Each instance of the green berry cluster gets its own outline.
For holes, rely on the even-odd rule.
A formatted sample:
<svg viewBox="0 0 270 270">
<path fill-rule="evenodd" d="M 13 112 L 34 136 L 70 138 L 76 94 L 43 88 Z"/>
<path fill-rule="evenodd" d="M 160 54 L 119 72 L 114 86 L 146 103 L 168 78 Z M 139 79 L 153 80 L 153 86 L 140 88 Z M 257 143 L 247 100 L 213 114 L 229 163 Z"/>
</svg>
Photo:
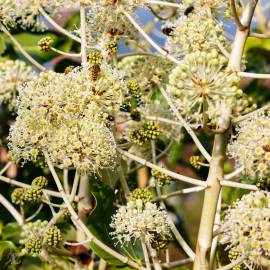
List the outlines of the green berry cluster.
<svg viewBox="0 0 270 270">
<path fill-rule="evenodd" d="M 199 170 L 201 167 L 200 162 L 203 162 L 202 157 L 198 156 L 191 156 L 189 160 L 190 163 L 194 168 Z"/>
<path fill-rule="evenodd" d="M 138 83 L 134 80 L 128 80 L 127 83 L 127 87 L 129 90 L 131 95 L 133 95 L 141 93 L 141 89 Z"/>
<path fill-rule="evenodd" d="M 71 216 L 69 210 L 67 209 L 66 208 L 62 216 L 62 217 L 64 220 L 68 220 Z M 77 211 L 77 204 L 75 202 L 71 202 L 73 203 L 71 204 L 74 210 Z"/>
<path fill-rule="evenodd" d="M 228 256 L 230 260 L 230 261 L 234 261 L 236 260 L 242 255 L 240 251 L 239 251 L 234 248 L 233 248 L 229 250 Z M 232 268 L 234 270 L 246 270 L 246 267 L 242 264 L 240 264 Z"/>
<path fill-rule="evenodd" d="M 98 65 L 98 66 L 102 63 L 103 59 L 103 57 L 100 51 L 95 50 L 91 52 L 90 53 L 88 56 L 88 60 L 91 65 Z"/>
<path fill-rule="evenodd" d="M 152 168 L 151 173 L 152 175 L 155 179 L 158 185 L 161 186 L 169 185 L 172 181 L 172 178 L 164 173 L 161 172 L 157 170 L 153 169 Z"/>
<path fill-rule="evenodd" d="M 151 247 L 156 250 L 159 251 L 166 250 L 168 247 L 169 243 L 171 239 L 167 237 L 163 236 L 159 234 L 156 234 L 151 242 Z"/>
<path fill-rule="evenodd" d="M 148 190 L 150 189 L 144 188 L 137 188 L 131 193 L 130 200 L 134 201 L 138 200 L 142 200 L 143 203 L 151 202 L 153 198 L 152 195 L 152 193 Z"/>
<path fill-rule="evenodd" d="M 32 182 L 32 187 L 37 187 L 41 189 L 46 188 L 48 185 L 48 180 L 43 176 L 38 176 L 40 177 L 36 177 Z"/>
<path fill-rule="evenodd" d="M 141 128 L 133 131 L 130 136 L 130 139 L 132 142 L 141 146 L 147 142 L 151 140 L 155 140 L 160 134 L 161 132 L 160 127 L 158 122 L 150 121 L 146 122 L 145 122 Z"/>
<path fill-rule="evenodd" d="M 256 186 L 261 190 L 270 191 L 270 178 L 261 178 L 257 180 Z"/>
<path fill-rule="evenodd" d="M 33 256 L 37 256 L 41 253 L 42 247 L 42 243 L 41 239 L 37 238 L 30 238 L 30 240 L 29 238 L 25 244 L 25 248 L 27 253 Z"/>
<path fill-rule="evenodd" d="M 51 37 L 47 36 L 48 37 L 45 37 L 39 40 L 38 45 L 41 51 L 46 52 L 48 52 L 50 49 L 54 41 L 53 40 Z"/>
<path fill-rule="evenodd" d="M 54 225 L 53 224 L 46 232 L 44 238 L 45 241 L 48 246 L 56 247 L 62 240 L 61 231 Z"/>
<path fill-rule="evenodd" d="M 31 186 L 31 188 L 26 189 L 26 191 L 23 196 L 23 200 L 26 202 L 34 203 L 39 202 L 40 202 L 41 198 L 43 194 L 43 193 L 41 188 L 37 186 Z"/>
<path fill-rule="evenodd" d="M 12 203 L 14 203 L 16 205 L 23 205 L 24 203 L 24 195 L 27 189 L 25 188 L 15 188 L 12 193 L 11 195 L 11 199 Z"/>
</svg>

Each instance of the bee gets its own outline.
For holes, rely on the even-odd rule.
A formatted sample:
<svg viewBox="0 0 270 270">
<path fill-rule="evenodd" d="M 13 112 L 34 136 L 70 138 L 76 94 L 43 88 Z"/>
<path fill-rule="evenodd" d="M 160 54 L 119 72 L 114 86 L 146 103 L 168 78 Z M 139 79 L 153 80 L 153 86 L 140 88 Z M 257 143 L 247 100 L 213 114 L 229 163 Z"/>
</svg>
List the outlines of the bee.
<svg viewBox="0 0 270 270">
<path fill-rule="evenodd" d="M 97 80 L 101 70 L 99 65 L 94 65 L 90 67 L 90 77 L 92 81 L 96 81 Z"/>
<path fill-rule="evenodd" d="M 264 145 L 262 148 L 265 150 L 263 151 L 270 152 L 270 145 L 268 144 Z"/>
<path fill-rule="evenodd" d="M 192 12 L 193 12 L 194 8 L 193 6 L 189 6 L 184 12 L 184 15 L 187 16 Z"/>
</svg>

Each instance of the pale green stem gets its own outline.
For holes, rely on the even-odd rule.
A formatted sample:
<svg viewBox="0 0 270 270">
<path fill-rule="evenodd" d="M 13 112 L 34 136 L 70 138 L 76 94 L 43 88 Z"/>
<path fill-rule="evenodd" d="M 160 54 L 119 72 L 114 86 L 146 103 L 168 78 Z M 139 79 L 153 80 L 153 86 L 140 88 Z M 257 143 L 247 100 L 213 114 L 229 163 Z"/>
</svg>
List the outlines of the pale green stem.
<svg viewBox="0 0 270 270">
<path fill-rule="evenodd" d="M 12 215 L 19 225 L 23 225 L 24 221 L 22 216 L 21 215 L 7 199 L 0 193 L 0 204 L 1 204 L 6 208 L 8 212 Z"/>
<path fill-rule="evenodd" d="M 203 146 L 199 140 L 195 133 L 191 128 L 187 122 L 186 122 L 178 111 L 169 95 L 167 93 L 162 87 L 160 87 L 160 91 L 166 100 L 168 104 L 173 111 L 175 115 L 191 137 L 198 148 L 202 154 L 206 159 L 209 162 L 211 160 L 211 156 L 209 154 Z"/>
<path fill-rule="evenodd" d="M 166 194 L 164 194 L 155 198 L 154 201 L 165 200 L 171 197 L 178 196 L 184 194 L 189 194 L 191 193 L 203 191 L 206 188 L 204 187 L 198 186 L 200 187 L 193 187 L 180 190 Z"/>
<path fill-rule="evenodd" d="M 81 50 L 82 64 L 84 67 L 87 63 L 87 48 L 86 31 L 86 9 L 84 5 L 82 4 L 81 3 L 80 10 L 80 19 L 81 37 Z"/>
<path fill-rule="evenodd" d="M 63 172 L 63 182 L 65 191 L 68 195 L 70 192 L 69 181 L 68 176 L 69 172 L 68 169 L 64 169 Z"/>
<path fill-rule="evenodd" d="M 42 71 L 46 71 L 46 68 L 39 64 L 31 55 L 27 53 L 21 45 L 11 34 L 0 22 L 0 29 L 9 37 L 12 42 L 17 48 L 24 57 L 32 64 L 37 68 Z"/>
<path fill-rule="evenodd" d="M 137 162 L 152 169 L 154 169 L 167 175 L 170 176 L 175 179 L 178 180 L 191 184 L 199 186 L 206 187 L 207 186 L 205 182 L 205 181 L 198 180 L 193 178 L 182 175 L 169 170 L 161 167 L 150 162 L 146 160 L 136 156 L 126 151 L 119 149 L 117 149 L 119 153 L 120 153 L 124 156 L 128 157 L 128 158 Z"/>
<path fill-rule="evenodd" d="M 141 245 L 144 257 L 144 259 L 146 267 L 147 270 L 151 270 L 151 265 L 150 263 L 148 251 L 146 246 L 145 241 L 142 236 L 141 238 Z"/>
<path fill-rule="evenodd" d="M 171 219 L 172 218 L 168 217 L 170 222 L 170 227 L 172 232 L 180 246 L 181 246 L 188 256 L 194 259 L 195 255 L 193 251 L 186 242 L 177 229 L 174 223 Z M 155 143 L 153 140 L 151 143 L 152 149 L 152 154 L 153 162 L 155 165 L 156 161 L 156 150 Z M 162 197 L 162 195 L 161 190 L 156 181 L 155 182 L 156 191 L 158 196 L 158 197 Z M 161 207 L 166 210 L 166 206 L 163 200 L 161 200 L 160 203 Z"/>
<path fill-rule="evenodd" d="M 74 197 L 75 198 L 79 183 L 80 178 L 80 174 L 78 170 L 76 170 L 75 175 L 73 182 L 72 188 L 70 196 L 70 200 L 71 202 L 74 201 Z"/>
<path fill-rule="evenodd" d="M 73 208 L 66 193 L 65 193 L 62 185 L 55 170 L 53 165 L 47 152 L 43 152 L 46 159 L 48 166 L 55 181 L 57 187 L 72 217 L 78 228 L 80 228 L 89 239 L 92 239 L 93 244 L 94 243 L 106 252 L 117 259 L 127 264 L 136 269 L 145 269 L 145 268 L 132 261 L 128 258 L 120 254 L 109 247 L 102 242 L 93 235 L 92 234 L 81 220 L 78 215 Z"/>
<path fill-rule="evenodd" d="M 58 24 L 46 13 L 42 7 L 39 7 L 39 10 L 40 12 L 47 21 L 50 24 L 59 32 L 65 35 L 71 39 L 79 43 L 81 43 L 81 39 L 78 37 L 72 34 Z"/>
<path fill-rule="evenodd" d="M 220 181 L 223 180 L 224 174 L 223 170 L 224 166 L 224 161 L 227 142 L 228 130 L 227 133 L 215 135 L 214 143 L 207 182 L 208 187 L 205 191 L 205 195 L 204 200 L 197 244 L 195 262 L 192 270 L 209 270 L 209 252 L 211 248 L 213 237 L 213 230 L 216 211 L 221 186 Z M 245 8 L 241 20 L 242 25 L 245 26 L 245 30 L 241 31 L 238 28 L 234 41 L 228 66 L 236 71 L 240 71 L 242 57 L 245 45 L 249 32 L 250 25 L 256 5 L 256 1 L 250 1 Z"/>
<path fill-rule="evenodd" d="M 243 255 L 237 259 L 233 261 L 229 264 L 220 268 L 216 269 L 217 270 L 228 270 L 232 269 L 236 266 L 240 264 L 245 260 L 246 256 L 247 255 Z"/>
<path fill-rule="evenodd" d="M 208 188 L 205 189 L 205 195 L 204 199 L 201 219 L 197 244 L 195 261 L 193 270 L 208 270 L 209 268 L 207 257 L 212 245 L 213 231 L 215 217 L 217 205 L 218 200 L 221 187 L 220 182 L 223 178 L 223 171 L 225 154 L 227 142 L 227 138 L 228 134 L 228 133 L 215 135 L 213 150 L 211 159 L 209 172 L 207 180 Z"/>
</svg>

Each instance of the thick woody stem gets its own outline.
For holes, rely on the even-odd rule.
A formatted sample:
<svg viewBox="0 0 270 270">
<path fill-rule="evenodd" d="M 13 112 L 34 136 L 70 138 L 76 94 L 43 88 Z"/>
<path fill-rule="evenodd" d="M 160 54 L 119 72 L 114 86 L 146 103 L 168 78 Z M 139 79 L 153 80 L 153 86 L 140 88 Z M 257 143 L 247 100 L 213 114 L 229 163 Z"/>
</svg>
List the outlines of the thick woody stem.
<svg viewBox="0 0 270 270">
<path fill-rule="evenodd" d="M 195 261 L 193 270 L 204 270 L 209 269 L 207 257 L 212 245 L 213 231 L 215 217 L 219 195 L 221 187 L 220 182 L 223 178 L 223 171 L 225 154 L 227 142 L 228 132 L 227 133 L 215 135 L 212 157 L 210 164 L 210 168 L 209 173 L 207 180 L 208 188 L 206 187 L 200 226 L 197 244 Z"/>
<path fill-rule="evenodd" d="M 218 201 L 221 188 L 221 184 L 220 181 L 223 180 L 223 171 L 225 154 L 228 134 L 228 131 L 222 134 L 215 135 L 214 143 L 209 172 L 207 180 L 208 187 L 205 191 L 205 195 L 204 200 L 197 244 L 195 261 L 193 270 L 209 270 L 209 254 L 212 244 L 214 223 Z M 228 66 L 237 71 L 241 71 L 241 62 L 245 44 L 249 34 L 249 30 L 254 11 L 257 1 L 250 1 L 245 8 L 241 20 L 241 24 L 246 28 L 242 30 L 238 29 L 234 41 Z"/>
</svg>

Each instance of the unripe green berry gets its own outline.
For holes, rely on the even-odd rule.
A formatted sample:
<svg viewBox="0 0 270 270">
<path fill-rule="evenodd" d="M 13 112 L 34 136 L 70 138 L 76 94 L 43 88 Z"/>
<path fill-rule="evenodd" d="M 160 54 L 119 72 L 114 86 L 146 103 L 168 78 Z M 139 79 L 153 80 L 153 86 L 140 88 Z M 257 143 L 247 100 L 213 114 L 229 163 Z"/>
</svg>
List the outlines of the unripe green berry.
<svg viewBox="0 0 270 270">
<path fill-rule="evenodd" d="M 92 51 L 88 56 L 88 60 L 91 65 L 100 65 L 102 63 L 103 59 L 103 57 L 100 51 Z"/>
<path fill-rule="evenodd" d="M 23 199 L 24 201 L 33 203 L 40 202 L 42 195 L 42 190 L 41 188 L 36 186 L 32 186 L 31 188 L 27 189 L 23 196 Z"/>
<path fill-rule="evenodd" d="M 134 80 L 130 80 L 128 81 L 127 82 L 127 86 L 129 90 L 132 95 L 140 93 L 141 91 L 139 84 Z"/>
<path fill-rule="evenodd" d="M 40 40 L 39 39 L 38 45 L 41 51 L 46 52 L 48 52 L 50 49 L 54 41 L 53 40 L 51 37 L 47 36 L 48 37 L 45 37 Z"/>
<path fill-rule="evenodd" d="M 199 156 L 191 156 L 189 160 L 190 163 L 194 168 L 199 170 L 201 167 L 201 165 L 199 163 L 203 161 L 201 157 Z M 214 126 L 214 123 L 210 123 L 213 124 Z"/>
<path fill-rule="evenodd" d="M 152 169 L 151 173 L 152 175 L 155 179 L 158 185 L 159 186 L 163 186 L 168 185 L 172 182 L 172 178 L 169 176 L 157 170 L 153 169 Z"/>
<path fill-rule="evenodd" d="M 25 248 L 28 253 L 33 256 L 37 256 L 41 253 L 42 247 L 42 243 L 41 239 L 37 238 L 32 238 L 28 240 L 27 241 L 25 244 Z"/>
<path fill-rule="evenodd" d="M 48 185 L 48 180 L 43 176 L 38 176 L 40 177 L 36 177 L 32 182 L 32 186 L 34 187 L 34 186 L 38 187 L 42 189 L 47 187 Z"/>
<path fill-rule="evenodd" d="M 229 250 L 228 256 L 230 260 L 230 261 L 234 261 L 238 259 L 242 255 L 240 251 L 239 251 L 234 248 L 233 248 Z M 234 270 L 244 270 L 246 269 L 243 264 L 240 264 L 232 268 Z"/>
<path fill-rule="evenodd" d="M 16 204 L 17 205 L 24 204 L 24 193 L 25 193 L 27 189 L 25 188 L 15 188 L 12 193 L 11 195 L 11 199 L 12 203 Z"/>
<path fill-rule="evenodd" d="M 65 209 L 65 210 L 62 216 L 64 220 L 68 220 L 71 216 L 71 215 L 68 209 Z M 73 204 L 71 204 L 74 210 L 77 211 L 77 204 L 73 202 L 71 203 Z"/>
<path fill-rule="evenodd" d="M 131 199 L 133 201 L 140 200 L 144 203 L 151 202 L 152 198 L 152 193 L 146 188 L 142 189 L 144 188 L 138 188 L 134 190 L 131 194 L 130 200 Z"/>
<path fill-rule="evenodd" d="M 54 225 L 47 230 L 44 237 L 45 243 L 49 246 L 56 247 L 62 240 L 61 231 Z"/>
</svg>

